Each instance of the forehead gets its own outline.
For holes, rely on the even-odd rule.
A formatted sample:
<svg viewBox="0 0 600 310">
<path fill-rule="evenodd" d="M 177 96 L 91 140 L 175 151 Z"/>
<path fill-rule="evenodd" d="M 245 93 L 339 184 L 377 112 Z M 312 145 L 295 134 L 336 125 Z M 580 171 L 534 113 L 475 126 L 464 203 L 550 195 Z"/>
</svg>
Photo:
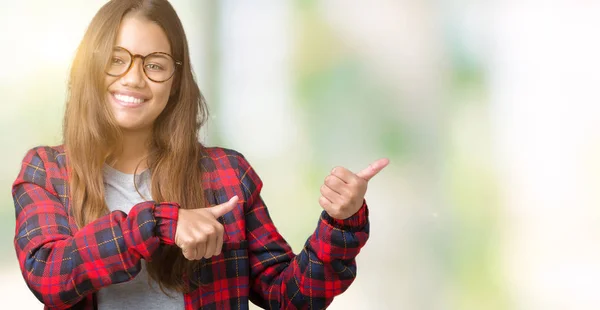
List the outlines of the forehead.
<svg viewBox="0 0 600 310">
<path fill-rule="evenodd" d="M 134 54 L 146 55 L 155 52 L 171 53 L 170 45 L 167 36 L 160 26 L 142 16 L 133 14 L 128 14 L 123 19 L 120 25 L 115 45 L 120 46 L 125 48 Z"/>
</svg>

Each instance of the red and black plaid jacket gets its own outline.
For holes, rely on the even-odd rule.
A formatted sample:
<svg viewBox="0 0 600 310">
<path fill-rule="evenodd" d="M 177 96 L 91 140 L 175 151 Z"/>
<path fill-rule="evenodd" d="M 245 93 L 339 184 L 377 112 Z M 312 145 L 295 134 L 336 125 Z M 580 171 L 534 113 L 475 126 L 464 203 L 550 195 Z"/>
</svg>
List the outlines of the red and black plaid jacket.
<svg viewBox="0 0 600 310">
<path fill-rule="evenodd" d="M 234 150 L 216 148 L 206 148 L 201 164 L 206 168 L 202 181 L 208 202 L 212 205 L 223 203 L 236 194 L 240 198 L 238 207 L 223 217 L 225 232 L 223 251 L 220 255 L 202 261 L 198 272 L 190 277 L 203 285 L 184 295 L 185 309 L 248 309 L 248 300 L 264 308 L 277 309 L 322 309 L 331 303 L 333 297 L 345 291 L 356 276 L 355 258 L 368 238 L 368 212 L 365 202 L 357 214 L 346 220 L 335 220 L 323 212 L 318 222 L 316 230 L 308 239 L 302 251 L 297 256 L 274 226 L 260 194 L 262 182 L 245 158 Z M 67 170 L 64 147 L 36 147 L 28 152 L 23 161 L 21 170 L 12 188 L 16 215 L 16 229 L 14 243 L 21 270 L 28 287 L 47 309 L 94 309 L 96 305 L 95 294 L 100 288 L 132 279 L 140 272 L 140 259 L 149 260 L 160 244 L 173 244 L 178 216 L 178 205 L 174 203 L 143 202 L 134 206 L 128 214 L 116 210 L 79 229 L 75 224 L 70 207 Z"/>
</svg>

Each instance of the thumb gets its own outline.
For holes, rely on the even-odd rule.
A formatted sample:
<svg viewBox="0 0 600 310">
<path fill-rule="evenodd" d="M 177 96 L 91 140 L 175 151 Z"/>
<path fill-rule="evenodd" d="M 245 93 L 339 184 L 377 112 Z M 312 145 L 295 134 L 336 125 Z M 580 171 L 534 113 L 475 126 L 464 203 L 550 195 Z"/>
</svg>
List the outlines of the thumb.
<svg viewBox="0 0 600 310">
<path fill-rule="evenodd" d="M 382 158 L 372 163 L 366 168 L 356 174 L 356 175 L 365 180 L 368 181 L 374 176 L 378 173 L 389 164 L 389 159 L 385 158 Z"/>
<path fill-rule="evenodd" d="M 237 195 L 233 197 L 228 201 L 219 205 L 207 208 L 208 211 L 216 218 L 218 218 L 229 212 L 234 209 L 238 201 L 239 200 Z"/>
</svg>

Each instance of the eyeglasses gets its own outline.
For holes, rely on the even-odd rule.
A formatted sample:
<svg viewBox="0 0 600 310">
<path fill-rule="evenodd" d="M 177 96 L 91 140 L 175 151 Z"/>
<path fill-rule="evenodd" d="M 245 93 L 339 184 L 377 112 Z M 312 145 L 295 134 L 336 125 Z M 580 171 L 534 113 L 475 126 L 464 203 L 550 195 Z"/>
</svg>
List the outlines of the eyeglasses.
<svg viewBox="0 0 600 310">
<path fill-rule="evenodd" d="M 113 50 L 110 60 L 106 67 L 105 71 L 109 76 L 120 77 L 126 74 L 130 70 L 135 59 L 138 57 L 142 60 L 144 73 L 151 81 L 159 83 L 165 82 L 171 78 L 176 71 L 176 67 L 182 65 L 183 62 L 175 61 L 172 56 L 166 53 L 156 52 L 144 56 L 137 54 L 133 55 L 130 51 L 122 47 L 117 46 Z"/>
</svg>

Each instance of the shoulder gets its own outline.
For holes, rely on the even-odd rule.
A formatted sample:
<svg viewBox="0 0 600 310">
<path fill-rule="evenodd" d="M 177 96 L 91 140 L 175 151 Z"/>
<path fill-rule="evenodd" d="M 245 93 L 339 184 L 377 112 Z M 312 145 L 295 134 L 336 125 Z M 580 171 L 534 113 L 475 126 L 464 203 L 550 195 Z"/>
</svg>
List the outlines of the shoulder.
<svg viewBox="0 0 600 310">
<path fill-rule="evenodd" d="M 21 164 L 21 170 L 15 184 L 22 182 L 32 182 L 41 185 L 48 185 L 47 182 L 58 182 L 56 181 L 66 179 L 67 173 L 64 146 L 60 145 L 58 146 L 39 146 L 29 149 L 26 153 Z"/>
<path fill-rule="evenodd" d="M 56 164 L 59 166 L 64 166 L 66 162 L 64 147 L 64 145 L 59 145 L 57 146 L 37 146 L 32 148 L 27 151 L 23 159 L 23 163 L 30 164 L 36 166 L 51 164 Z"/>
<path fill-rule="evenodd" d="M 260 191 L 262 187 L 262 182 L 260 178 L 246 158 L 241 152 L 231 149 L 220 147 L 204 147 L 201 164 L 206 172 L 210 175 L 213 180 L 226 183 L 232 182 L 232 179 L 242 187 L 246 195 L 252 195 Z"/>
<path fill-rule="evenodd" d="M 238 157 L 243 156 L 241 153 L 235 150 L 227 148 L 215 146 L 211 146 L 213 147 L 204 147 L 203 150 L 203 155 L 215 159 L 226 157 Z"/>
<path fill-rule="evenodd" d="M 244 155 L 238 151 L 231 149 L 220 147 L 204 147 L 201 162 L 205 169 L 208 171 L 232 169 L 237 170 L 244 170 L 250 167 L 250 165 Z"/>
</svg>

